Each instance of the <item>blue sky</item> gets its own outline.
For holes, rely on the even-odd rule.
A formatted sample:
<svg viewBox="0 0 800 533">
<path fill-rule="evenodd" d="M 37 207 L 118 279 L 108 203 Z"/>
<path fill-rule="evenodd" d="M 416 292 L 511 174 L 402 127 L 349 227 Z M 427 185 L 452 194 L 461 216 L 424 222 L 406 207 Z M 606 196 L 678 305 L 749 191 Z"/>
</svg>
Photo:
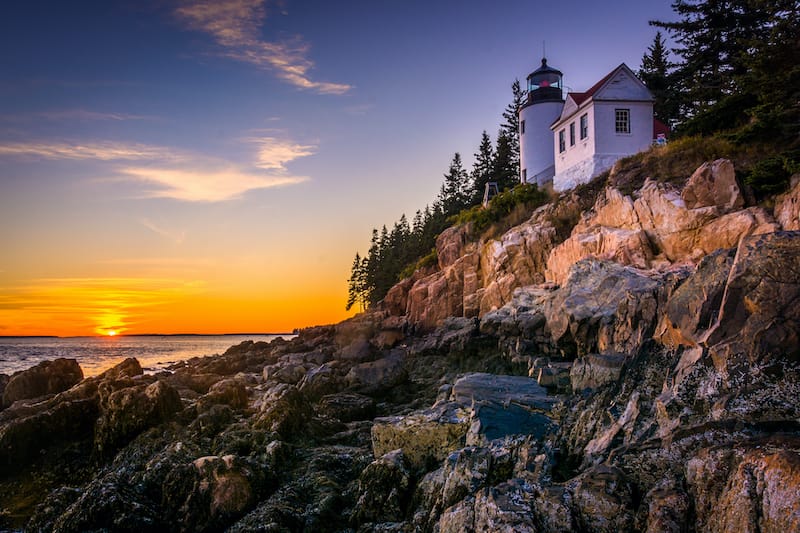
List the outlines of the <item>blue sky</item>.
<svg viewBox="0 0 800 533">
<path fill-rule="evenodd" d="M 18 313 L 0 318 L 0 334 L 32 330 L 70 317 L 68 303 L 52 311 L 38 294 L 60 283 L 147 287 L 148 280 L 177 291 L 165 309 L 190 293 L 194 307 L 236 301 L 251 314 L 263 308 L 263 320 L 240 329 L 271 330 L 341 319 L 352 255 L 367 248 L 372 227 L 393 223 L 403 213 L 410 215 L 434 199 L 453 153 L 461 152 L 468 166 L 484 128 L 494 137 L 513 82 L 538 67 L 545 41 L 549 63 L 563 71 L 566 86 L 583 91 L 623 61 L 636 70 L 656 31 L 646 21 L 671 18 L 670 1 L 565 2 L 219 0 L 215 1 L 32 1 L 7 4 L 0 22 L 0 245 L 0 306 Z M 305 302 L 297 312 L 278 321 L 275 309 L 292 301 Z M 162 327 L 163 322 L 140 322 L 123 327 Z"/>
</svg>

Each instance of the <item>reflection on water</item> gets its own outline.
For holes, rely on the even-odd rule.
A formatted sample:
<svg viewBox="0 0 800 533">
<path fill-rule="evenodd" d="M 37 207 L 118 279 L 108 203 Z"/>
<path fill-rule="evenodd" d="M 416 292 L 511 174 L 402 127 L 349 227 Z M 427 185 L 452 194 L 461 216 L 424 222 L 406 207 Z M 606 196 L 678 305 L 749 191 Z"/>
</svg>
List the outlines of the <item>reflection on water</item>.
<svg viewBox="0 0 800 533">
<path fill-rule="evenodd" d="M 152 372 L 162 369 L 170 364 L 197 356 L 221 354 L 231 346 L 247 340 L 257 341 L 269 341 L 281 335 L 236 335 L 202 336 L 187 335 L 171 336 L 157 336 L 132 336 L 80 337 L 62 338 L 18 337 L 0 338 L 0 373 L 10 374 L 28 368 L 45 360 L 51 360 L 61 357 L 77 359 L 86 377 L 99 374 L 128 357 L 136 357 L 146 372 Z M 291 334 L 282 336 L 291 339 Z"/>
</svg>

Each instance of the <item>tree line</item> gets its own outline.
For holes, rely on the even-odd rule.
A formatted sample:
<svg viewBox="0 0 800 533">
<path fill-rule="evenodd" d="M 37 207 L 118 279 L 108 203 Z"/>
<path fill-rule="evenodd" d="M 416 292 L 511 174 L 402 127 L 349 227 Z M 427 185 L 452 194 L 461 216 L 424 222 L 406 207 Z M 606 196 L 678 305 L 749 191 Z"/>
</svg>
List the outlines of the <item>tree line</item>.
<svg viewBox="0 0 800 533">
<path fill-rule="evenodd" d="M 643 56 L 639 76 L 655 96 L 654 115 L 682 134 L 711 134 L 723 131 L 733 131 L 737 141 L 765 140 L 796 143 L 800 128 L 800 2 L 796 0 L 675 0 L 671 6 L 677 17 L 676 21 L 650 21 L 651 25 L 659 29 L 652 44 Z M 661 30 L 667 31 L 676 45 L 670 54 Z"/>
<path fill-rule="evenodd" d="M 438 195 L 432 203 L 417 211 L 410 223 L 404 213 L 390 230 L 384 225 L 380 230 L 373 228 L 369 251 L 363 256 L 356 252 L 348 282 L 348 297 L 346 309 L 357 308 L 363 310 L 383 299 L 388 291 L 409 269 L 413 269 L 421 261 L 435 262 L 435 238 L 450 224 L 449 220 L 462 211 L 482 202 L 487 182 L 496 182 L 500 191 L 512 188 L 519 183 L 519 134 L 518 111 L 525 98 L 518 79 L 511 84 L 512 99 L 501 115 L 503 119 L 494 144 L 486 131 L 482 132 L 471 170 L 465 169 L 460 153 L 455 153 L 445 174 Z"/>
</svg>

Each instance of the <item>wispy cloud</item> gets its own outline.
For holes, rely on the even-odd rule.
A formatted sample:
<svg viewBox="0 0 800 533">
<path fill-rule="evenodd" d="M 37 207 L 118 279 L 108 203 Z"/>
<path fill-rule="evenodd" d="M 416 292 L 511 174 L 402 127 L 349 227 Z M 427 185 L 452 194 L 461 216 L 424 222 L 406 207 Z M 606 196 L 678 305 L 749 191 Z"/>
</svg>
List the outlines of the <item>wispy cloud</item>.
<svg viewBox="0 0 800 533">
<path fill-rule="evenodd" d="M 286 165 L 299 158 L 313 154 L 317 147 L 274 136 L 240 138 L 239 142 L 257 145 L 252 159 L 245 164 L 241 164 L 173 148 L 134 143 L 104 142 L 78 143 L 43 141 L 0 143 L 0 156 L 36 159 L 90 161 L 114 163 L 130 162 L 127 166 L 114 169 L 118 177 L 147 184 L 146 198 L 167 198 L 192 202 L 216 202 L 237 199 L 249 191 L 293 185 L 307 181 L 308 177 L 291 175 Z M 162 231 L 149 221 L 146 227 L 177 243 L 181 236 Z"/>
<path fill-rule="evenodd" d="M 306 181 L 307 177 L 297 176 L 264 176 L 244 172 L 235 168 L 216 171 L 197 171 L 178 169 L 142 167 L 130 167 L 122 170 L 122 173 L 132 178 L 156 185 L 157 187 L 147 192 L 147 196 L 153 198 L 169 198 L 193 202 L 216 202 L 239 198 L 246 192 L 253 190 L 271 188 L 296 184 Z"/>
<path fill-rule="evenodd" d="M 0 121 L 8 123 L 26 123 L 45 120 L 48 121 L 65 121 L 78 122 L 111 121 L 119 122 L 126 121 L 159 120 L 157 116 L 141 115 L 128 113 L 114 112 L 104 112 L 81 109 L 68 109 L 66 110 L 56 110 L 27 113 L 0 115 Z"/>
<path fill-rule="evenodd" d="M 261 28 L 267 18 L 266 0 L 191 0 L 178 7 L 175 12 L 177 18 L 190 29 L 204 32 L 212 36 L 217 44 L 223 48 L 223 55 L 275 72 L 278 77 L 295 86 L 325 94 L 342 94 L 347 92 L 353 87 L 347 84 L 315 81 L 311 79 L 310 72 L 315 65 L 309 57 L 309 45 L 300 38 L 278 42 L 263 40 L 260 35 Z"/>
<path fill-rule="evenodd" d="M 141 115 L 129 113 L 109 112 L 102 112 L 83 109 L 73 109 L 69 110 L 65 110 L 45 111 L 34 113 L 33 116 L 50 120 L 67 120 L 90 121 L 119 121 L 142 120 L 155 120 L 157 117 L 146 115 Z"/>
<path fill-rule="evenodd" d="M 315 154 L 316 146 L 301 144 L 288 140 L 275 137 L 256 137 L 244 139 L 245 141 L 256 144 L 258 146 L 255 164 L 256 167 L 267 170 L 285 172 L 286 170 L 286 164 L 299 158 Z"/>
<path fill-rule="evenodd" d="M 0 156 L 10 156 L 52 159 L 111 161 L 120 160 L 166 160 L 175 161 L 184 159 L 185 155 L 163 147 L 134 143 L 104 142 L 74 143 L 62 142 L 16 142 L 0 144 Z"/>
<path fill-rule="evenodd" d="M 140 224 L 154 233 L 175 244 L 180 245 L 185 241 L 186 235 L 186 231 L 174 231 L 166 229 L 147 218 L 140 219 Z"/>
</svg>

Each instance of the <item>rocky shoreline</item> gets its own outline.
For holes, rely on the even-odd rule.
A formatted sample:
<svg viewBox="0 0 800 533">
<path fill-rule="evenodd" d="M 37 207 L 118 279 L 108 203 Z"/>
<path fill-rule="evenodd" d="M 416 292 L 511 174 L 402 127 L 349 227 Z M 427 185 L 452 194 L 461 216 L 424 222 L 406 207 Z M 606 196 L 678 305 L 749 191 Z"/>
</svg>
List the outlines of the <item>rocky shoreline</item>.
<svg viewBox="0 0 800 533">
<path fill-rule="evenodd" d="M 99 376 L 84 379 L 76 362 L 61 359 L 0 379 L 0 529 L 35 531 L 428 531 L 449 532 L 800 531 L 800 182 L 771 208 L 747 206 L 729 161 L 718 161 L 702 166 L 680 189 L 648 179 L 629 195 L 610 185 L 573 191 L 533 213 L 530 220 L 491 240 L 471 240 L 468 226 L 448 229 L 437 240 L 439 267 L 398 283 L 378 308 L 336 325 L 304 329 L 294 339 L 236 345 L 222 355 L 186 361 L 156 375 L 146 375 L 132 358 Z"/>
</svg>

